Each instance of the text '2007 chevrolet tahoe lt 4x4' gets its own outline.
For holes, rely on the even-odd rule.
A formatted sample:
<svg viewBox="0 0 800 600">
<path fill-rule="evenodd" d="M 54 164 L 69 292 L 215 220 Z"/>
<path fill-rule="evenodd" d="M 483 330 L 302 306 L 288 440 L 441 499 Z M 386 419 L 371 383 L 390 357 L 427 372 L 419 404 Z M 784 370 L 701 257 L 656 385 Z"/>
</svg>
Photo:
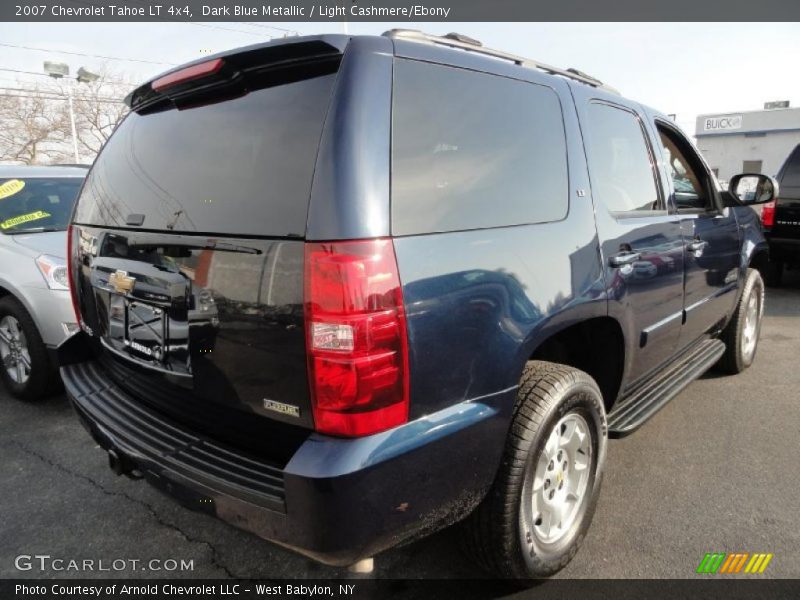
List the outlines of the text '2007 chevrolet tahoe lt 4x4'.
<svg viewBox="0 0 800 600">
<path fill-rule="evenodd" d="M 252 46 L 179 67 L 137 88 L 128 99 L 131 111 L 92 166 L 74 215 L 70 238 L 70 281 L 82 331 L 61 348 L 65 386 L 79 415 L 118 473 L 142 476 L 183 503 L 330 565 L 365 565 L 377 552 L 463 520 L 465 542 L 478 561 L 500 577 L 526 578 L 550 575 L 568 563 L 587 532 L 598 496 L 608 436 L 629 434 L 714 363 L 734 374 L 753 362 L 763 307 L 763 284 L 756 267 L 766 262 L 766 247 L 755 212 L 730 193 L 721 191 L 702 158 L 669 119 L 614 92 L 589 76 L 483 48 L 470 38 L 394 31 L 380 37 L 314 36 Z M 760 203 L 770 200 L 777 184 L 762 175 Z"/>
</svg>

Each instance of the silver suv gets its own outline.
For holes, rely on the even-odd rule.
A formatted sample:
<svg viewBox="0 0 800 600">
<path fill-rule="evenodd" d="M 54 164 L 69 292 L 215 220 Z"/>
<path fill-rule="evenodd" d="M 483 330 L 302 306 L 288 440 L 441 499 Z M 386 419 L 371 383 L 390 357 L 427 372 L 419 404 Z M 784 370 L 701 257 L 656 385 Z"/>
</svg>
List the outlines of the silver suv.
<svg viewBox="0 0 800 600">
<path fill-rule="evenodd" d="M 54 390 L 59 382 L 53 349 L 78 329 L 67 286 L 66 249 L 66 231 L 75 199 L 87 172 L 86 168 L 69 166 L 34 167 L 22 166 L 0 166 L 0 375 L 10 393 L 19 399 L 34 400 Z"/>
</svg>

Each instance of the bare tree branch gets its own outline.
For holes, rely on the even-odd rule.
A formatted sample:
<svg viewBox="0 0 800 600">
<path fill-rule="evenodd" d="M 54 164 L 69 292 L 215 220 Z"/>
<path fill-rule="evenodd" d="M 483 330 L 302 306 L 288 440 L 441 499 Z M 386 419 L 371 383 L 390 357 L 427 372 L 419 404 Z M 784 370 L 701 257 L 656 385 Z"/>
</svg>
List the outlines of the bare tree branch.
<svg viewBox="0 0 800 600">
<path fill-rule="evenodd" d="M 128 112 L 128 108 L 122 101 L 125 95 L 134 87 L 133 83 L 127 84 L 121 75 L 104 70 L 97 81 L 89 83 L 73 83 L 73 102 L 79 146 L 82 155 L 87 155 L 93 159 L 118 125 Z"/>
<path fill-rule="evenodd" d="M 0 161 L 28 164 L 39 164 L 63 159 L 63 149 L 59 147 L 66 141 L 69 131 L 69 119 L 66 104 L 59 100 L 52 100 L 39 85 L 31 88 L 31 92 L 22 96 L 5 95 L 0 97 Z"/>
<path fill-rule="evenodd" d="M 135 85 L 123 83 L 124 78 L 104 70 L 98 80 L 90 83 L 82 83 L 72 80 L 48 80 L 44 82 L 20 83 L 18 88 L 0 96 L 0 162 L 10 162 L 27 164 L 46 164 L 56 162 L 74 162 L 74 156 L 68 97 L 72 94 L 80 162 L 91 162 L 129 110 L 121 100 Z"/>
</svg>

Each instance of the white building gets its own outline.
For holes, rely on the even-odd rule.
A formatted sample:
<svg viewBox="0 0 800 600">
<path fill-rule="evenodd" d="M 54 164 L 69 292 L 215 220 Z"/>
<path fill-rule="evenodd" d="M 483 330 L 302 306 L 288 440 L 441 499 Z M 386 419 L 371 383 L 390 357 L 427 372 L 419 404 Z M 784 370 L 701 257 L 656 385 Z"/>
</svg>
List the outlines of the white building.
<svg viewBox="0 0 800 600">
<path fill-rule="evenodd" d="M 752 172 L 775 175 L 792 150 L 800 143 L 800 108 L 788 108 L 788 102 L 768 103 L 764 107 L 775 105 L 779 107 L 756 111 L 745 111 L 733 113 L 701 115 L 697 117 L 695 135 L 698 147 L 712 169 L 721 181 L 728 181 L 733 175 L 744 172 Z"/>
</svg>

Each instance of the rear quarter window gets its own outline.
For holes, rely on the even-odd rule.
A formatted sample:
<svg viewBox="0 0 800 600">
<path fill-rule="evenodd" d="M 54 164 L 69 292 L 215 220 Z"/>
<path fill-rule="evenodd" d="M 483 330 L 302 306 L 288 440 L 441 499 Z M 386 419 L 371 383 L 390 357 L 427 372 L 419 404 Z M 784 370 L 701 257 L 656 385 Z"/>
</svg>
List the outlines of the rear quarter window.
<svg viewBox="0 0 800 600">
<path fill-rule="evenodd" d="M 464 230 L 563 220 L 568 210 L 567 153 L 562 111 L 557 94 L 549 87 L 498 76 L 398 58 L 395 62 L 392 137 L 392 230 L 394 235 L 403 235 Z"/>
</svg>

